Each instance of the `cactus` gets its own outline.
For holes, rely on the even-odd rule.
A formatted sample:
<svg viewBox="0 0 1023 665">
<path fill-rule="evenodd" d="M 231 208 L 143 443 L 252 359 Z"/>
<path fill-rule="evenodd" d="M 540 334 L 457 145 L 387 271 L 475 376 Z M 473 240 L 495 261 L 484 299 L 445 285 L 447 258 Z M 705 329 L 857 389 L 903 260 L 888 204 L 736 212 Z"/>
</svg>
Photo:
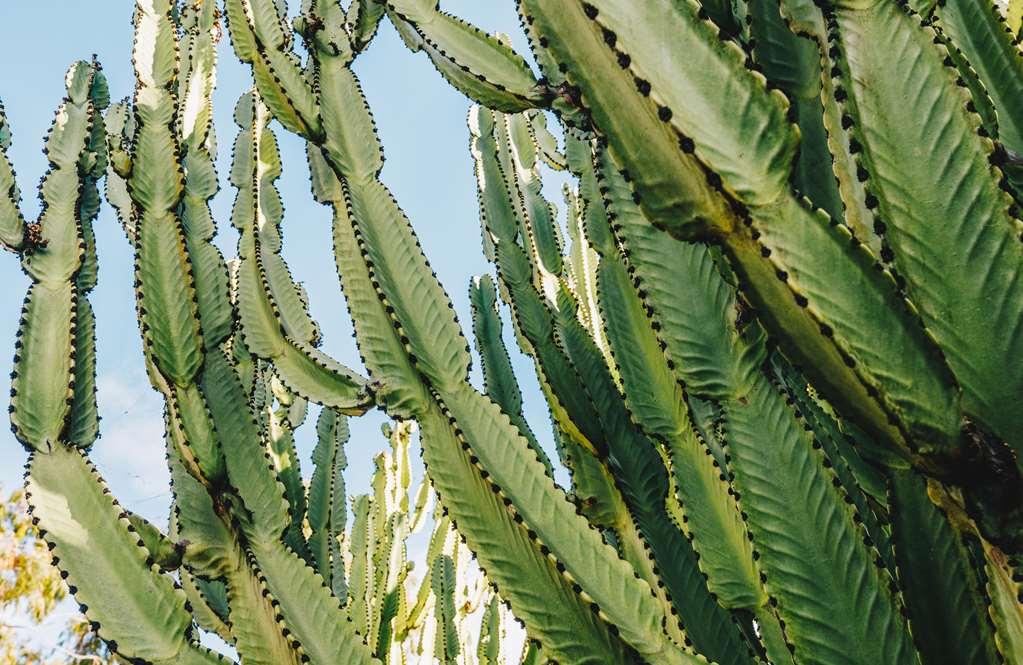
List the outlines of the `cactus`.
<svg viewBox="0 0 1023 665">
<path fill-rule="evenodd" d="M 134 97 L 113 105 L 98 63 L 75 63 L 46 145 L 50 168 L 40 187 L 44 213 L 30 224 L 6 150 L 12 136 L 0 111 L 0 243 L 19 256 L 31 281 L 21 316 L 11 396 L 12 430 L 29 452 L 25 492 L 34 518 L 93 629 L 120 658 L 144 663 L 212 663 L 230 659 L 199 644 L 200 630 L 220 636 L 244 663 L 865 663 L 1019 663 L 1023 657 L 1023 528 L 1019 346 L 1021 171 L 1019 2 L 1001 12 L 984 0 L 861 3 L 517 0 L 542 78 L 502 35 L 488 35 L 427 0 L 306 0 L 292 25 L 282 0 L 209 0 L 135 0 Z M 406 215 L 380 177 L 384 154 L 352 64 L 387 18 L 412 52 L 424 52 L 444 80 L 474 101 L 468 124 L 485 254 L 495 270 L 469 284 L 474 342 L 483 370 L 483 390 L 470 383 L 471 347 Z M 136 302 L 148 378 L 165 401 L 166 449 L 174 499 L 166 531 L 119 507 L 87 457 L 98 435 L 93 314 L 87 296 L 98 278 L 93 228 L 103 178 L 135 259 Z M 335 262 L 367 376 L 320 351 L 320 330 L 282 254 L 285 226 L 275 121 L 306 143 L 313 197 L 331 210 Z M 238 256 L 224 260 L 208 202 L 218 189 L 211 105 L 222 17 L 237 57 L 252 70 L 253 87 L 237 101 L 231 175 Z M 375 407 L 391 418 L 367 495 L 346 496 L 348 421 Z M 549 411 L 556 458 L 525 413 L 506 341 L 505 320 L 519 349 L 531 360 Z M 311 405 L 319 409 L 312 473 L 304 475 L 294 441 Z M 567 171 L 563 221 L 542 192 L 546 169 Z M 427 475 L 413 490 L 412 446 L 420 449 Z M 426 552 L 410 555 L 410 538 L 431 523 Z M 516 654 L 511 621 L 520 622 L 528 639 Z"/>
</svg>

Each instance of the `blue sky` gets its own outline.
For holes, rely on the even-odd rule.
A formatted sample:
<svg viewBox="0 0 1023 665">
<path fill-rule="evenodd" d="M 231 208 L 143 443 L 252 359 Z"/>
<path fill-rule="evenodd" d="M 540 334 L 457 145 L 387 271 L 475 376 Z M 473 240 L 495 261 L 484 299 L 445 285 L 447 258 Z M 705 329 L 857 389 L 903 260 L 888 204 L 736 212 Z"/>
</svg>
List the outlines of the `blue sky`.
<svg viewBox="0 0 1023 665">
<path fill-rule="evenodd" d="M 481 251 L 475 187 L 465 119 L 470 102 L 442 81 L 423 54 L 409 53 L 386 20 L 374 42 L 356 63 L 387 153 L 383 176 L 412 221 L 434 268 L 453 299 L 463 327 L 471 327 L 467 291 L 470 277 L 489 270 Z M 47 163 L 40 147 L 62 94 L 64 73 L 71 61 L 97 54 L 104 68 L 114 100 L 131 94 L 133 79 L 130 62 L 132 1 L 8 0 L 0 5 L 0 25 L 4 25 L 4 39 L 0 41 L 0 96 L 15 137 L 9 154 L 18 174 L 23 210 L 29 219 L 39 212 L 35 189 Z M 164 524 L 170 491 L 163 456 L 162 403 L 145 378 L 135 314 L 130 250 L 112 211 L 105 203 L 96 224 L 100 271 L 99 284 L 91 298 L 97 312 L 99 393 L 102 435 L 91 454 L 124 506 Z M 331 256 L 329 213 L 311 199 L 302 142 L 278 128 L 285 170 L 279 184 L 286 206 L 284 254 L 295 276 L 309 291 L 312 311 L 324 330 L 324 350 L 351 367 L 361 367 Z M 215 120 L 220 150 L 218 165 L 222 188 L 212 204 L 219 229 L 218 243 L 228 257 L 235 255 L 236 236 L 228 221 L 234 190 L 227 184 L 229 149 L 236 130 L 230 116 L 237 97 L 250 86 L 249 72 L 236 61 L 227 38 L 221 44 Z M 0 253 L 0 376 L 9 374 L 20 305 L 28 282 L 13 255 Z M 509 32 L 518 51 L 528 52 L 512 0 L 443 0 L 442 7 L 488 31 Z M 367 491 L 372 454 L 385 444 L 378 430 L 385 417 L 374 412 L 352 423 L 348 476 L 351 493 Z M 526 414 L 541 439 L 550 443 L 547 413 L 533 378 L 531 364 L 511 349 L 526 396 Z M 0 481 L 8 490 L 19 483 L 26 455 L 5 426 L 0 434 Z M 315 410 L 298 436 L 306 476 L 310 473 L 309 454 L 313 444 Z M 561 178 L 548 178 L 547 197 L 561 207 Z M 0 390 L 0 409 L 6 412 L 8 390 Z"/>
</svg>

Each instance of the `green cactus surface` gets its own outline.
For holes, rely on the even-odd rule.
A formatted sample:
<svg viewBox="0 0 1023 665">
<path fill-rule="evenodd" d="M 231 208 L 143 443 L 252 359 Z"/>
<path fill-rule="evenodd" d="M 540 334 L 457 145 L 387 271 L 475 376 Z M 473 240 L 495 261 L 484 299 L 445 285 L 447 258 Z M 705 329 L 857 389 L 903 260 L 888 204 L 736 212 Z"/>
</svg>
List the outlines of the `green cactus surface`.
<svg viewBox="0 0 1023 665">
<path fill-rule="evenodd" d="M 28 453 L 24 485 L 32 516 L 91 628 L 126 663 L 407 664 L 1023 665 L 1023 2 L 983 0 L 513 0 L 532 52 L 519 54 L 506 34 L 491 34 L 424 0 L 133 0 L 133 92 L 114 105 L 98 61 L 74 62 L 48 135 L 37 221 L 27 220 L 9 150 L 13 133 L 0 106 L 0 246 L 19 257 L 28 285 L 18 322 L 9 406 L 12 431 Z M 382 178 L 384 151 L 355 65 L 381 29 L 391 30 L 468 101 L 465 170 L 476 185 L 482 254 L 491 268 L 468 284 L 472 341 L 397 197 Z M 165 529 L 120 506 L 88 456 L 98 436 L 96 317 L 88 298 L 99 277 L 94 227 L 104 196 L 124 228 L 146 376 L 162 401 L 172 509 Z M 301 230 L 329 239 L 362 367 L 348 368 L 321 349 L 323 332 L 283 250 L 291 226 L 278 185 L 287 161 L 281 131 L 295 135 L 307 156 L 311 195 L 329 214 L 331 228 Z M 252 80 L 235 105 L 229 174 L 218 176 L 213 101 L 219 56 L 231 50 Z M 375 409 L 388 418 L 379 443 L 360 441 L 348 424 Z M 372 459 L 368 491 L 349 497 L 349 459 Z M 212 200 L 223 184 L 234 190 L 229 219 L 214 219 Z M 531 423 L 525 403 L 536 387 L 550 419 Z M 233 228 L 237 255 L 225 258 L 215 235 Z M 306 470 L 298 443 L 308 434 L 316 444 Z"/>
</svg>

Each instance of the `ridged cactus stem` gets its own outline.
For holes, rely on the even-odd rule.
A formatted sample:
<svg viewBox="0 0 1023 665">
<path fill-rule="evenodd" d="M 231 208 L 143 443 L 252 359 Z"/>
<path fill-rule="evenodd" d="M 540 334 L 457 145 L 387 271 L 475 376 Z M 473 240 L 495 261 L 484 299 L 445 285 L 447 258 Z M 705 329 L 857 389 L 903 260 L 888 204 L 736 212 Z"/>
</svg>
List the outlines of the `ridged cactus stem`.
<svg viewBox="0 0 1023 665">
<path fill-rule="evenodd" d="M 1014 330 L 997 341 L 979 342 L 999 358 L 1020 338 L 1010 323 L 1014 295 L 981 314 L 962 314 L 980 327 L 957 341 L 938 320 L 937 307 L 976 307 L 980 293 L 951 301 L 938 285 L 944 280 L 909 270 L 923 246 L 890 245 L 895 258 L 874 255 L 841 219 L 831 219 L 788 185 L 797 135 L 787 119 L 789 101 L 747 65 L 745 54 L 731 42 L 721 39 L 695 3 L 656 2 L 630 6 L 606 0 L 568 3 L 522 0 L 518 4 L 539 59 L 552 83 L 577 90 L 569 122 L 594 125 L 604 136 L 649 221 L 684 239 L 709 240 L 722 245 L 736 270 L 741 288 L 778 342 L 840 411 L 863 427 L 870 436 L 902 452 L 928 473 L 971 487 L 967 495 L 987 534 L 1012 548 L 1019 532 L 1017 471 L 1000 471 L 1008 457 L 1000 440 L 1012 442 L 1011 406 L 992 412 L 993 398 L 982 385 L 1005 384 L 1004 371 L 962 360 L 964 339 L 980 339 L 980 330 Z M 875 3 L 868 27 L 852 13 L 848 30 L 880 43 L 903 37 L 935 84 L 930 90 L 967 149 L 954 168 L 972 185 L 970 197 L 999 220 L 975 238 L 986 248 L 977 260 L 991 267 L 991 279 L 1012 279 L 1018 247 L 999 253 L 1015 223 L 997 174 L 974 157 L 991 152 L 990 142 L 976 135 L 977 122 L 958 98 L 927 28 L 918 28 L 896 3 Z M 895 193 L 934 188 L 907 180 L 907 173 L 938 173 L 951 143 L 934 134 L 928 123 L 914 125 L 923 137 L 912 140 L 910 128 L 884 127 L 876 135 L 879 165 L 895 155 L 909 156 L 900 145 L 924 145 L 935 167 L 921 170 L 918 162 L 891 169 L 890 176 L 872 176 L 863 128 L 870 125 L 870 114 L 899 114 L 895 107 L 867 109 L 858 122 L 851 112 L 855 88 L 848 83 L 831 87 L 834 100 L 845 101 L 843 131 L 851 126 L 852 148 L 868 179 L 867 208 L 880 208 L 891 242 L 899 238 L 899 221 L 915 204 Z M 968 243 L 965 202 L 933 202 L 944 209 L 928 219 L 954 217 L 941 242 L 928 247 L 933 265 L 948 265 L 943 274 L 957 273 L 955 243 Z M 731 89 L 742 90 L 743 114 L 721 118 L 714 111 Z M 839 59 L 831 73 L 847 72 L 838 24 L 829 29 L 829 55 Z M 880 103 L 895 103 L 887 84 L 900 85 L 881 76 L 866 94 Z M 792 0 L 790 13 L 805 17 L 817 9 Z M 868 185 L 890 179 L 891 201 Z M 994 491 L 972 479 L 997 477 Z M 828 15 L 832 23 L 844 16 L 841 6 Z M 1011 294 L 1007 281 L 992 289 Z M 652 46 L 666 43 L 675 45 L 663 52 Z M 871 47 L 862 52 L 879 56 L 882 49 Z M 963 473 L 964 459 L 974 466 Z"/>
<path fill-rule="evenodd" d="M 649 548 L 688 636 L 700 651 L 714 658 L 731 657 L 740 662 L 744 655 L 735 647 L 743 641 L 727 615 L 719 607 L 700 578 L 696 554 L 666 507 L 670 480 L 654 443 L 633 426 L 604 362 L 604 358 L 576 317 L 575 308 L 555 275 L 545 271 L 538 251 L 530 261 L 528 249 L 517 244 L 515 226 L 503 226 L 504 219 L 514 219 L 518 187 L 516 174 L 508 174 L 500 166 L 499 148 L 510 149 L 513 139 L 496 140 L 495 132 L 506 132 L 509 122 L 486 109 L 475 109 L 469 121 L 474 135 L 473 153 L 477 160 L 477 177 L 481 185 L 480 196 L 485 232 L 494 238 L 497 272 L 510 299 L 513 316 L 544 372 L 541 378 L 552 386 L 552 395 L 561 403 L 571 428 L 581 432 L 615 477 L 637 531 Z M 538 289 L 545 285 L 558 300 L 549 303 Z"/>
<path fill-rule="evenodd" d="M 51 166 L 40 190 L 45 205 L 38 229 L 40 236 L 23 249 L 23 267 L 32 279 L 23 314 L 12 398 L 12 423 L 22 443 L 32 451 L 26 469 L 26 495 L 35 521 L 83 610 L 103 640 L 116 645 L 117 654 L 154 663 L 217 663 L 219 657 L 196 644 L 183 593 L 161 571 L 126 511 L 115 501 L 84 452 L 95 438 L 98 424 L 94 402 L 94 329 L 86 295 L 95 283 L 95 247 L 89 227 L 98 210 L 98 181 L 106 167 L 102 113 L 108 102 L 106 83 L 96 63 L 79 62 L 72 66 L 66 78 L 67 96 L 46 142 Z M 60 402 L 48 402 L 59 390 Z M 45 415 L 35 410 L 47 406 Z"/>
<path fill-rule="evenodd" d="M 456 497 L 490 488 L 501 523 L 534 552 L 522 563 L 550 553 L 564 571 L 562 582 L 585 603 L 596 603 L 629 643 L 653 661 L 672 660 L 683 655 L 660 631 L 661 609 L 655 605 L 646 584 L 627 573 L 631 570 L 584 520 L 550 479 L 536 485 L 536 472 L 545 477 L 542 464 L 497 406 L 467 385 L 468 351 L 448 298 L 429 267 L 408 222 L 385 186 L 376 178 L 382 164 L 379 145 L 354 74 L 345 65 L 351 50 L 342 45 L 314 50 L 312 61 L 318 75 L 318 95 L 309 89 L 274 20 L 263 20 L 277 11 L 265 0 L 236 0 L 228 4 L 232 39 L 240 58 L 252 63 L 257 86 L 278 120 L 318 146 L 336 178 L 345 207 L 344 222 L 351 225 L 349 246 L 358 248 L 363 269 L 392 328 L 387 335 L 398 335 L 414 374 L 402 373 L 395 380 L 427 386 L 428 403 L 413 406 L 423 428 L 424 458 L 439 495 L 480 557 L 485 571 L 500 589 L 505 588 L 503 563 L 492 558 L 480 539 L 493 537 L 471 524 L 484 516 L 476 506 L 470 515 Z M 516 612 L 534 631 L 545 631 L 531 608 L 518 605 L 524 597 L 510 592 L 506 595 Z M 360 337 L 370 370 L 386 391 L 389 376 L 378 374 L 381 359 L 368 358 L 369 339 Z M 326 29 L 337 16 L 333 9 L 313 6 L 311 12 Z M 639 612 L 617 613 L 623 593 L 649 609 Z M 443 477 L 453 471 L 452 456 L 470 467 L 467 475 Z M 272 85 L 262 79 L 261 69 L 284 66 Z M 568 636 L 573 648 L 586 648 L 584 633 Z"/>
</svg>

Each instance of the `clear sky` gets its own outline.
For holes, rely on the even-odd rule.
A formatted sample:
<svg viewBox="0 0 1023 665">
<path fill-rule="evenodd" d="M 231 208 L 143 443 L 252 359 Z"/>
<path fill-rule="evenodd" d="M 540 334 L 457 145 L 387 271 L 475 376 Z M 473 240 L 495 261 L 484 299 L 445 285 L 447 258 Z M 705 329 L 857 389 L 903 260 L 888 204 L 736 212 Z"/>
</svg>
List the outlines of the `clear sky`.
<svg viewBox="0 0 1023 665">
<path fill-rule="evenodd" d="M 382 176 L 414 224 L 430 262 L 453 299 L 463 328 L 471 332 L 467 290 L 470 277 L 490 269 L 481 252 L 476 192 L 466 126 L 469 101 L 443 81 L 423 54 L 408 53 L 386 19 L 376 39 L 355 64 L 371 106 L 388 157 Z M 41 144 L 63 93 L 63 75 L 70 62 L 98 54 L 115 100 L 131 94 L 133 82 L 130 58 L 132 1 L 128 0 L 6 0 L 0 4 L 0 96 L 15 138 L 9 154 L 17 171 L 25 216 L 33 220 L 38 212 L 36 188 L 46 166 Z M 103 421 L 92 456 L 124 506 L 164 525 L 169 498 L 168 479 L 163 457 L 162 401 L 145 378 L 134 304 L 131 251 L 111 208 L 105 204 L 95 225 L 100 263 L 99 284 L 91 296 L 97 315 L 99 405 Z M 285 171 L 278 183 L 286 206 L 284 254 L 296 279 L 304 284 L 325 337 L 323 349 L 347 365 L 361 368 L 331 255 L 329 211 L 311 200 L 302 142 L 278 127 Z M 215 121 L 220 148 L 218 162 L 222 188 L 212 204 L 219 229 L 218 243 L 228 258 L 235 254 L 236 235 L 228 220 L 234 193 L 226 178 L 235 128 L 230 116 L 237 97 L 250 86 L 249 70 L 237 62 L 226 37 L 221 43 Z M 14 255 L 0 253 L 0 376 L 9 374 L 21 302 L 28 283 Z M 520 54 L 529 51 L 511 0 L 442 0 L 442 7 L 486 30 L 509 33 Z M 367 491 L 372 454 L 385 444 L 378 430 L 385 417 L 375 412 L 352 422 L 348 478 L 351 493 Z M 548 418 L 528 361 L 517 354 L 506 326 L 506 336 L 525 392 L 527 417 L 543 442 L 550 441 Z M 20 483 L 26 455 L 5 426 L 0 432 L 0 482 L 7 490 Z M 298 437 L 304 472 L 309 475 L 315 413 L 313 409 Z M 562 209 L 560 178 L 548 178 L 547 197 Z M 0 390 L 0 409 L 6 414 L 8 389 Z"/>
</svg>

